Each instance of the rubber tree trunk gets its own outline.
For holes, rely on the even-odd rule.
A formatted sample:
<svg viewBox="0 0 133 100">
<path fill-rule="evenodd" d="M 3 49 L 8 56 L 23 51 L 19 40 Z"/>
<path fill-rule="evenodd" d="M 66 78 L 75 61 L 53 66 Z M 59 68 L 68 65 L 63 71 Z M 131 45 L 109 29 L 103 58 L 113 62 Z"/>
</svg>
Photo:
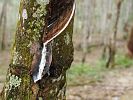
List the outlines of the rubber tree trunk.
<svg viewBox="0 0 133 100">
<path fill-rule="evenodd" d="M 52 62 L 49 71 L 49 75 L 45 75 L 41 80 L 36 83 L 34 83 L 32 77 L 29 73 L 31 69 L 32 60 L 34 59 L 32 54 L 30 52 L 30 46 L 34 43 L 36 42 L 41 43 L 43 34 L 44 32 L 44 26 L 47 24 L 45 16 L 47 13 L 46 6 L 48 5 L 49 1 L 48 2 L 41 0 L 21 0 L 19 13 L 20 17 L 19 21 L 18 22 L 16 33 L 15 40 L 13 47 L 12 54 L 12 59 L 10 63 L 10 66 L 8 70 L 7 75 L 6 82 L 2 92 L 1 95 L 2 100 L 37 100 L 35 99 L 44 100 L 65 100 L 66 80 L 66 70 L 70 67 L 73 60 L 73 45 L 72 41 L 73 25 L 73 18 L 67 27 L 59 36 L 52 40 L 51 45 L 52 43 Z"/>
</svg>

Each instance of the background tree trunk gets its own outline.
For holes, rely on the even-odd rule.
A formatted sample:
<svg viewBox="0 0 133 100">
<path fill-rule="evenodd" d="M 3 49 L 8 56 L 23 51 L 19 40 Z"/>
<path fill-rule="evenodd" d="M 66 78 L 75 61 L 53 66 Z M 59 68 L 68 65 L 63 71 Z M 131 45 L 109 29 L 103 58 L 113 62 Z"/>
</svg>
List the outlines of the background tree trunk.
<svg viewBox="0 0 133 100">
<path fill-rule="evenodd" d="M 128 52 L 128 56 L 129 58 L 133 58 L 133 26 L 132 26 L 130 31 L 129 32 L 129 38 L 127 44 Z"/>
<path fill-rule="evenodd" d="M 6 37 L 5 39 L 6 35 L 6 23 L 7 25 L 6 21 L 7 23 L 7 17 L 6 13 L 8 0 L 5 0 L 3 5 L 2 10 L 0 17 L 0 27 L 2 31 L 1 30 L 2 34 L 1 45 L 1 50 L 4 50 L 6 47 Z"/>
<path fill-rule="evenodd" d="M 56 38 L 51 42 L 52 44 L 52 63 L 50 67 L 50 72 L 49 70 L 50 75 L 45 75 L 42 80 L 41 80 L 36 83 L 33 82 L 32 78 L 29 74 L 29 72 L 31 68 L 31 64 L 33 59 L 33 55 L 30 52 L 30 46 L 34 43 L 36 42 L 41 43 L 42 38 L 44 31 L 44 27 L 46 24 L 45 16 L 47 13 L 46 7 L 48 3 L 44 1 L 42 4 L 41 0 L 21 0 L 19 14 L 20 14 L 20 18 L 18 22 L 17 28 L 14 45 L 13 44 L 12 59 L 8 71 L 5 85 L 1 94 L 2 100 L 34 100 L 38 99 L 49 100 L 54 100 L 59 99 L 63 100 L 65 99 L 66 79 L 66 70 L 70 67 L 73 60 L 73 45 L 72 41 L 73 25 L 73 20 L 69 23 L 68 27 Z"/>
<path fill-rule="evenodd" d="M 106 65 L 107 68 L 113 68 L 115 66 L 115 62 L 116 48 L 116 42 L 117 38 L 118 26 L 121 12 L 121 7 L 124 0 L 118 0 L 116 1 L 117 7 L 116 20 L 115 24 L 114 25 L 114 32 L 113 36 L 110 40 L 109 45 L 109 57 L 107 62 Z"/>
</svg>

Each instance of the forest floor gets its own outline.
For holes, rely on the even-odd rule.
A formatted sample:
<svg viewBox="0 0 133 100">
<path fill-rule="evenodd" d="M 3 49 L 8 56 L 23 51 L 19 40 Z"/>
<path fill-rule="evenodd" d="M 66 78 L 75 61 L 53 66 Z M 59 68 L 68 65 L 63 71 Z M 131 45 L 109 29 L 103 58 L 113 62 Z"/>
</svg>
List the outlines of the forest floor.
<svg viewBox="0 0 133 100">
<path fill-rule="evenodd" d="M 122 68 L 124 69 L 117 69 L 106 72 L 103 76 L 100 82 L 96 82 L 85 84 L 73 86 L 69 86 L 67 90 L 67 100 L 133 100 L 133 68 L 126 68 L 128 69 Z M 76 80 L 78 80 L 77 78 Z M 80 82 L 82 82 L 81 80 Z"/>
<path fill-rule="evenodd" d="M 121 66 L 128 66 L 126 67 L 117 67 L 113 69 L 109 69 L 103 68 L 103 63 L 101 60 L 97 60 L 101 58 L 100 57 L 97 53 L 101 54 L 102 50 L 96 49 L 97 50 L 91 50 L 94 52 L 91 52 L 87 58 L 87 60 L 86 62 L 90 64 L 81 65 L 83 64 L 79 64 L 76 62 L 80 62 L 79 57 L 81 57 L 80 51 L 79 53 L 75 52 L 76 55 L 75 58 L 74 62 L 71 68 L 68 72 L 68 81 L 67 96 L 67 100 L 133 100 L 133 69 L 132 65 L 130 65 L 130 61 L 128 61 L 120 56 L 117 57 L 122 60 L 117 61 L 120 62 L 122 64 L 126 64 Z M 9 64 L 10 59 L 10 55 L 8 51 L 5 51 L 0 53 L 0 90 L 2 90 L 3 85 L 5 81 L 6 72 Z M 100 66 L 102 67 L 97 67 Z"/>
<path fill-rule="evenodd" d="M 81 62 L 82 54 L 81 52 L 76 51 L 75 54 L 75 59 L 73 65 L 69 71 L 68 72 L 68 81 L 67 96 L 67 100 L 133 100 L 133 63 L 132 59 L 130 59 L 125 55 L 127 54 L 126 43 L 125 41 L 118 41 L 117 44 L 116 64 L 116 65 L 114 69 L 109 69 L 105 68 L 105 61 L 107 60 L 101 60 L 103 51 L 103 47 L 98 47 L 90 49 L 90 54 L 89 52 L 86 56 L 86 61 L 85 65 L 78 63 Z M 74 74 L 77 77 L 73 77 Z M 76 74 L 74 73 L 76 70 Z M 89 70 L 88 68 L 89 66 Z M 78 72 L 77 70 L 78 68 Z"/>
</svg>

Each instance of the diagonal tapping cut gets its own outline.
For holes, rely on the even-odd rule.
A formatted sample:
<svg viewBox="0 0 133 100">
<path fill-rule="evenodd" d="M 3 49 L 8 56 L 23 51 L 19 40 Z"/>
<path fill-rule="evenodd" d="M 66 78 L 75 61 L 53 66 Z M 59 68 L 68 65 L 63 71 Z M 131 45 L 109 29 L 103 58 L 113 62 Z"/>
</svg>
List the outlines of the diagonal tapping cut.
<svg viewBox="0 0 133 100">
<path fill-rule="evenodd" d="M 75 11 L 75 4 L 74 0 L 69 0 L 69 1 L 73 1 L 68 3 L 72 3 L 72 5 L 69 5 L 66 9 L 62 9 L 64 10 L 60 12 L 62 13 L 58 15 L 60 16 L 55 17 L 58 19 L 55 19 L 52 23 L 48 23 L 50 24 L 46 26 L 46 28 L 45 33 L 47 30 L 47 34 L 44 34 L 42 41 L 43 41 L 43 47 L 41 53 L 41 59 L 37 69 L 37 70 L 39 70 L 34 73 L 33 74 L 33 79 L 35 83 L 40 80 L 41 80 L 44 75 L 47 74 L 49 75 L 49 68 L 51 64 L 52 60 L 52 47 L 50 43 L 50 42 L 64 31 L 67 27 L 73 18 Z M 67 1 L 61 1 L 63 2 L 67 2 Z M 49 18 L 48 21 L 50 22 Z"/>
</svg>

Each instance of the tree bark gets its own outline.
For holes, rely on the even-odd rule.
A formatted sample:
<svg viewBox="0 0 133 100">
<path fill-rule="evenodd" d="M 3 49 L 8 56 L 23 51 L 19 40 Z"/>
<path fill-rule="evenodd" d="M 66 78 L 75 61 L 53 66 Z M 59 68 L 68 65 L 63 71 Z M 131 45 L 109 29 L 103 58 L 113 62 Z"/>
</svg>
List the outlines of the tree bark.
<svg viewBox="0 0 133 100">
<path fill-rule="evenodd" d="M 20 18 L 18 22 L 15 39 L 14 46 L 13 44 L 12 59 L 7 74 L 6 82 L 2 92 L 1 95 L 2 100 L 59 100 L 65 100 L 66 80 L 66 70 L 70 67 L 73 60 L 73 50 L 74 52 L 72 40 L 73 26 L 73 18 L 71 21 L 64 31 L 57 37 L 53 39 L 50 43 L 52 44 L 52 62 L 49 70 L 49 74 L 44 75 L 42 79 L 36 83 L 34 83 L 32 77 L 29 73 L 32 68 L 31 69 L 32 62 L 34 59 L 33 53 L 32 55 L 30 51 L 32 44 L 36 43 L 43 44 L 42 39 L 44 35 L 45 26 L 46 26 L 48 22 L 46 16 L 48 12 L 47 9 L 50 3 L 54 1 L 54 0 L 47 1 L 39 0 L 21 0 L 19 14 L 20 14 Z"/>
<path fill-rule="evenodd" d="M 7 18 L 6 14 L 7 8 L 7 2 L 9 1 L 5 0 L 3 5 L 1 14 L 0 19 L 0 28 L 2 29 L 1 33 L 2 32 L 1 47 L 1 50 L 4 50 L 6 47 L 6 30 Z M 3 23 L 2 24 L 2 22 L 3 22 Z"/>
<path fill-rule="evenodd" d="M 128 56 L 129 58 L 133 58 L 133 27 L 131 27 L 131 31 L 129 31 L 129 38 L 127 44 L 128 52 Z"/>
<path fill-rule="evenodd" d="M 117 3 L 117 8 L 116 21 L 114 27 L 114 32 L 113 36 L 110 40 L 109 47 L 109 57 L 107 62 L 106 65 L 107 68 L 113 68 L 115 66 L 115 62 L 116 48 L 116 43 L 117 35 L 119 20 L 120 18 L 121 8 L 123 0 L 118 0 L 116 1 Z"/>
</svg>

